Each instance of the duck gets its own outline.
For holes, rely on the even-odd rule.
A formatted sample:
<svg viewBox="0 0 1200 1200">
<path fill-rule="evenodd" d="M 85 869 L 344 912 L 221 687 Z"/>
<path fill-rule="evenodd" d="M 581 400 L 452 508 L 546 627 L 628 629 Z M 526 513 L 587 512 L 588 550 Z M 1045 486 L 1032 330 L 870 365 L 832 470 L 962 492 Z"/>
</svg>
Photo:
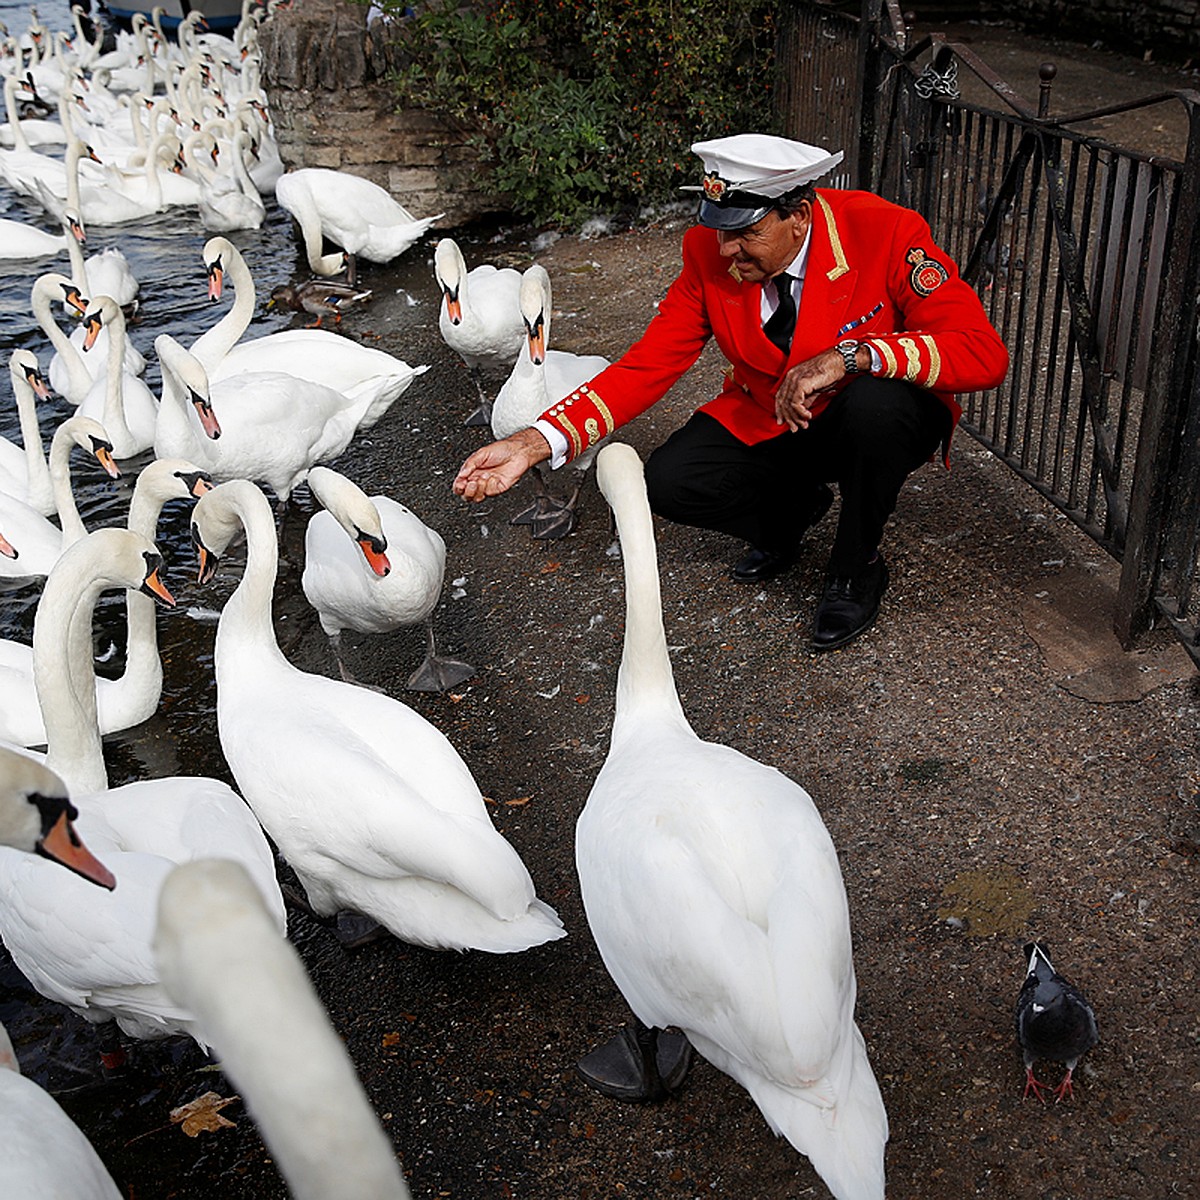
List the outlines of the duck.
<svg viewBox="0 0 1200 1200">
<path fill-rule="evenodd" d="M 102 736 L 133 727 L 149 719 L 157 710 L 162 691 L 163 671 L 158 648 L 155 605 L 153 598 L 131 590 L 126 594 L 127 628 L 125 669 L 118 678 L 97 678 L 97 718 Z M 11 639 L 0 641 L 0 738 L 25 747 L 41 746 L 47 742 L 34 667 L 32 646 Z M 151 540 L 155 538 L 159 516 L 169 499 L 196 499 L 212 486 L 211 477 L 183 459 L 156 459 L 140 472 L 135 483 L 126 525 Z M 72 605 L 60 611 L 47 613 L 44 619 L 48 624 L 56 621 L 65 626 L 72 614 Z"/>
<path fill-rule="evenodd" d="M 9 358 L 9 373 L 18 414 L 21 442 L 20 446 L 9 439 L 0 437 L 0 491 L 26 504 L 42 516 L 51 516 L 56 510 L 54 492 L 42 439 L 36 401 L 49 399 L 50 391 L 45 377 L 41 374 L 36 356 L 30 350 L 16 349 Z"/>
<path fill-rule="evenodd" d="M 31 506 L 0 491 L 0 528 L 17 553 L 15 557 L 0 559 L 0 578 L 6 585 L 23 584 L 46 576 L 66 548 L 87 534 L 71 488 L 70 455 L 74 445 L 93 455 L 111 479 L 121 475 L 112 455 L 112 446 L 102 425 L 87 417 L 76 414 L 59 424 L 52 439 L 48 467 L 59 525 L 55 526 Z"/>
<path fill-rule="evenodd" d="M 77 412 L 101 421 L 108 432 L 114 457 L 121 461 L 135 457 L 154 447 L 159 401 L 142 378 L 125 370 L 126 323 L 122 309 L 112 297 L 101 295 L 92 298 L 82 321 L 85 332 L 84 351 L 91 351 L 102 326 L 108 333 L 105 377 L 96 379 L 79 404 Z"/>
<path fill-rule="evenodd" d="M 549 275 L 541 264 L 534 264 L 522 274 L 520 305 L 526 336 L 526 346 L 495 398 L 490 425 L 497 441 L 533 424 L 542 412 L 609 366 L 609 359 L 599 355 L 581 355 L 549 349 L 552 304 L 552 288 Z M 549 494 L 540 467 L 531 468 L 538 497 L 533 505 L 510 520 L 512 524 L 529 524 L 532 537 L 539 540 L 562 538 L 571 532 L 576 524 L 575 506 L 582 482 L 595 457 L 594 448 L 573 459 L 572 466 L 580 475 L 580 481 L 567 501 Z"/>
<path fill-rule="evenodd" d="M 606 967 L 637 1019 L 637 1028 L 586 1056 L 579 1065 L 585 1079 L 608 1094 L 635 1098 L 658 1094 L 656 1030 L 677 1029 L 702 1056 L 747 1089 L 772 1129 L 808 1158 L 837 1200 L 884 1200 L 884 1151 L 888 1133 L 887 1115 L 854 1015 L 856 989 L 848 904 L 835 847 L 810 795 L 784 774 L 724 745 L 702 741 L 689 725 L 675 689 L 664 629 L 652 521 L 640 458 L 629 445 L 612 444 L 598 453 L 598 483 L 615 516 L 625 568 L 626 624 L 609 752 L 576 824 L 576 864 L 587 921 Z"/>
<path fill-rule="evenodd" d="M 210 299 L 217 300 L 223 296 L 226 275 L 233 284 L 235 299 L 228 313 L 191 343 L 190 352 L 200 361 L 213 384 L 253 371 L 278 371 L 340 391 L 361 410 L 356 430 L 363 432 L 375 425 L 413 381 L 429 369 L 427 365 L 412 366 L 397 357 L 323 329 L 291 329 L 240 341 L 254 315 L 255 289 L 252 275 L 242 255 L 228 238 L 218 235 L 206 241 L 203 252 Z"/>
<path fill-rule="evenodd" d="M 491 402 L 484 392 L 481 375 L 485 368 L 512 368 L 525 344 L 526 332 L 520 304 L 521 273 L 513 268 L 498 268 L 491 264 L 480 264 L 468 271 L 460 248 L 454 238 L 442 237 L 436 243 L 434 261 L 435 278 L 443 296 L 439 316 L 439 331 L 444 341 L 462 360 L 469 370 L 479 393 L 480 407 L 465 420 L 467 425 L 486 425 L 490 424 Z"/>
<path fill-rule="evenodd" d="M 116 1027 L 136 1039 L 186 1034 L 207 1050 L 192 1014 L 170 999 L 158 975 L 151 946 L 159 888 L 174 865 L 196 858 L 228 858 L 242 864 L 252 877 L 282 935 L 286 919 L 270 846 L 246 805 L 225 783 L 198 775 L 148 779 L 109 789 L 96 717 L 90 617 L 100 592 L 112 587 L 145 589 L 168 604 L 174 603 L 159 576 L 162 560 L 153 543 L 131 530 L 114 527 L 97 530 L 70 548 L 47 581 L 43 600 L 57 606 L 78 602 L 68 637 L 48 637 L 40 609 L 35 617 L 34 646 L 39 688 L 57 699 L 43 711 L 49 738 L 45 765 L 63 780 L 80 812 L 75 824 L 80 835 L 120 881 L 110 893 L 62 871 L 57 865 L 27 856 L 0 855 L 0 932 L 16 966 L 42 996 L 67 1006 L 93 1024 Z"/>
<path fill-rule="evenodd" d="M 159 973 L 176 1002 L 195 1013 L 226 1074 L 242 1096 L 295 1200 L 410 1200 L 391 1141 L 382 1128 L 337 1031 L 333 1027 L 295 948 L 277 933 L 254 885 L 240 864 L 210 859 L 175 866 L 164 882 L 158 901 L 154 950 Z"/>
<path fill-rule="evenodd" d="M 357 262 L 360 257 L 375 263 L 388 263 L 409 248 L 446 214 L 417 219 L 380 186 L 360 176 L 328 168 L 302 168 L 282 174 L 275 185 L 275 197 L 299 224 L 310 269 L 317 275 L 330 276 L 346 271 L 350 285 L 357 285 Z M 321 254 L 323 238 L 340 247 L 341 253 Z"/>
<path fill-rule="evenodd" d="M 356 682 L 345 666 L 340 643 L 343 629 L 364 633 L 386 633 L 407 625 L 425 624 L 428 647 L 423 661 L 407 680 L 409 690 L 445 691 L 476 674 L 471 664 L 437 655 L 432 617 L 442 591 L 446 553 L 444 539 L 406 507 L 384 494 L 369 496 L 350 479 L 329 467 L 313 466 L 306 482 L 322 508 L 307 523 L 301 587 L 331 643 L 343 680 Z"/>
<path fill-rule="evenodd" d="M 268 304 L 268 308 L 276 306 L 285 307 L 297 312 L 305 312 L 316 317 L 305 328 L 320 328 L 324 316 L 332 316 L 337 324 L 341 323 L 342 313 L 370 300 L 373 294 L 371 290 L 361 290 L 334 280 L 314 280 L 277 285 L 272 291 Z"/>
<path fill-rule="evenodd" d="M 347 910 L 370 919 L 403 941 L 431 948 L 514 953 L 566 936 L 556 912 L 536 897 L 533 882 L 518 853 L 493 826 L 469 769 L 444 735 L 412 709 L 390 696 L 294 668 L 279 650 L 272 623 L 272 595 L 278 571 L 278 543 L 269 504 L 261 489 L 244 479 L 223 482 L 199 500 L 192 513 L 193 541 L 199 551 L 201 582 L 212 579 L 217 557 L 244 531 L 247 557 L 243 576 L 220 614 L 215 645 L 218 732 L 225 757 L 243 796 L 298 877 L 313 913 L 330 919 Z"/>
<path fill-rule="evenodd" d="M 116 883 L 115 877 L 85 846 L 72 823 L 79 816 L 63 781 L 41 763 L 15 749 L 0 745 L 0 847 L 46 859 L 101 887 L 112 890 Z"/>
<path fill-rule="evenodd" d="M 246 372 L 211 384 L 201 363 L 169 334 L 159 334 L 154 343 L 164 379 L 154 443 L 157 457 L 183 456 L 196 462 L 217 480 L 252 479 L 266 483 L 273 491 L 282 514 L 293 491 L 317 462 L 338 457 L 345 449 L 356 431 L 360 410 L 334 389 L 276 371 Z M 198 433 L 188 408 L 194 408 L 201 427 Z"/>
</svg>

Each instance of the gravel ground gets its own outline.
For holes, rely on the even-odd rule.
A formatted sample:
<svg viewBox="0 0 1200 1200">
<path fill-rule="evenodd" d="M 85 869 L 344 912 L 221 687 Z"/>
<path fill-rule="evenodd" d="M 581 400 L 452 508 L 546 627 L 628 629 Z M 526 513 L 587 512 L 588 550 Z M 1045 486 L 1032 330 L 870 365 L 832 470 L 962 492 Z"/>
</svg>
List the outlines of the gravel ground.
<svg viewBox="0 0 1200 1200">
<path fill-rule="evenodd" d="M 1189 1196 L 1200 1167 L 1200 1008 L 1195 985 L 1196 875 L 1200 830 L 1195 732 L 1200 693 L 1190 660 L 1162 634 L 1126 654 L 1109 633 L 1115 564 L 965 435 L 957 438 L 950 472 L 931 465 L 910 478 L 885 545 L 893 578 L 877 626 L 849 648 L 819 657 L 806 650 L 806 634 L 834 524 L 826 517 L 793 572 L 760 588 L 733 585 L 726 569 L 742 548 L 728 539 L 658 523 L 665 624 L 682 705 L 697 732 L 781 769 L 810 790 L 838 847 L 852 914 L 861 1026 L 890 1117 L 889 1197 L 934 1200 L 980 1195 L 1045 1199 Z M 622 571 L 603 499 L 589 480 L 576 534 L 547 545 L 506 524 L 520 496 L 468 508 L 449 494 L 449 479 L 481 436 L 458 422 L 473 406 L 473 385 L 447 350 L 431 348 L 434 368 L 340 465 L 368 490 L 390 490 L 441 531 L 449 546 L 448 587 L 438 624 L 445 648 L 477 664 L 480 673 L 453 696 L 406 696 L 399 689 L 420 652 L 420 633 L 347 640 L 353 670 L 411 703 L 449 735 L 489 797 L 496 825 L 524 856 L 543 898 L 558 908 L 570 937 L 519 956 L 436 954 L 385 940 L 348 954 L 325 929 L 294 915 L 291 931 L 404 1163 L 417 1198 L 714 1197 L 784 1200 L 828 1194 L 804 1158 L 771 1134 L 745 1092 L 702 1062 L 673 1101 L 630 1107 L 593 1095 L 575 1077 L 572 1064 L 627 1016 L 587 931 L 573 866 L 573 826 L 607 751 L 624 616 Z M 192 1050 L 146 1051 L 138 1081 L 72 1102 L 81 1121 L 97 1103 L 121 1119 L 96 1144 L 134 1197 L 271 1197 L 285 1194 L 249 1117 L 231 1105 L 236 1127 L 190 1141 L 169 1126 L 166 1109 L 210 1089 L 233 1092 Z M 679 220 L 596 240 L 563 238 L 538 256 L 555 280 L 554 342 L 561 349 L 619 354 L 640 331 L 676 269 Z M 1023 1072 L 1012 1026 L 1024 941 L 1045 938 L 1059 967 L 1093 999 L 1103 1040 L 1080 1066 L 1074 1102 L 1048 1107 L 1021 1099 Z M 708 395 L 722 364 L 707 356 L 682 386 L 622 434 L 643 456 Z M 301 600 L 294 564 L 281 573 L 276 616 L 289 657 L 308 670 L 331 670 L 323 636 Z M 401 304 L 377 274 L 378 300 L 345 323 L 350 336 L 376 337 L 386 349 Z M 299 522 L 286 545 L 293 564 L 301 562 Z"/>
</svg>

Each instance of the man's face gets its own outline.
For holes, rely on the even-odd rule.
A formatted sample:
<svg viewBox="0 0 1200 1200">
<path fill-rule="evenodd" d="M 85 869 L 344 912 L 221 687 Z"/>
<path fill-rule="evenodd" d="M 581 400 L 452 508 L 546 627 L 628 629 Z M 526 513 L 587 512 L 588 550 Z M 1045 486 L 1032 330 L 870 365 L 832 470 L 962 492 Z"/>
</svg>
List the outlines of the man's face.
<svg viewBox="0 0 1200 1200">
<path fill-rule="evenodd" d="M 795 212 L 785 215 L 774 209 L 752 225 L 736 230 L 717 230 L 721 255 L 731 259 L 743 281 L 760 283 L 774 276 L 791 262 L 800 250 L 811 222 L 811 203 L 802 201 Z"/>
</svg>

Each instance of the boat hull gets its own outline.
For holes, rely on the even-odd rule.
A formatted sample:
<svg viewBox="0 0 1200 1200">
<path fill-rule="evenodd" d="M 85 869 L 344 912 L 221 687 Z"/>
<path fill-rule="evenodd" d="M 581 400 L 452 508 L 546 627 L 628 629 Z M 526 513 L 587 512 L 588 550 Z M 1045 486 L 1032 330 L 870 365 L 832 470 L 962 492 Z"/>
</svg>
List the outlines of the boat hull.
<svg viewBox="0 0 1200 1200">
<path fill-rule="evenodd" d="M 150 20 L 154 7 L 163 8 L 161 20 L 164 29 L 175 30 L 190 12 L 198 10 L 203 14 L 208 28 L 215 31 L 232 30 L 238 24 L 242 10 L 241 0 L 106 0 L 102 6 L 112 18 L 128 24 L 137 13 Z"/>
</svg>

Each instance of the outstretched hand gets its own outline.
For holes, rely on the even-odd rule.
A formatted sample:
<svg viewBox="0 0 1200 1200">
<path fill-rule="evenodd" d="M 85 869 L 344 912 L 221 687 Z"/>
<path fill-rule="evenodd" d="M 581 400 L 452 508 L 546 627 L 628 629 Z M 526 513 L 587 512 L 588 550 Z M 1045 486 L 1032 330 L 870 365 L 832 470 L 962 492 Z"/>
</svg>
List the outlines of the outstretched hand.
<svg viewBox="0 0 1200 1200">
<path fill-rule="evenodd" d="M 832 387 L 846 376 L 844 360 L 836 349 L 831 349 L 792 367 L 784 377 L 775 395 L 776 420 L 778 424 L 786 424 L 792 432 L 807 428 L 812 418 L 810 403 L 813 396 Z"/>
<path fill-rule="evenodd" d="M 453 491 L 468 500 L 477 502 L 507 491 L 532 467 L 552 456 L 547 440 L 535 429 L 527 428 L 498 441 L 489 444 L 472 453 L 464 462 L 453 483 Z"/>
</svg>

